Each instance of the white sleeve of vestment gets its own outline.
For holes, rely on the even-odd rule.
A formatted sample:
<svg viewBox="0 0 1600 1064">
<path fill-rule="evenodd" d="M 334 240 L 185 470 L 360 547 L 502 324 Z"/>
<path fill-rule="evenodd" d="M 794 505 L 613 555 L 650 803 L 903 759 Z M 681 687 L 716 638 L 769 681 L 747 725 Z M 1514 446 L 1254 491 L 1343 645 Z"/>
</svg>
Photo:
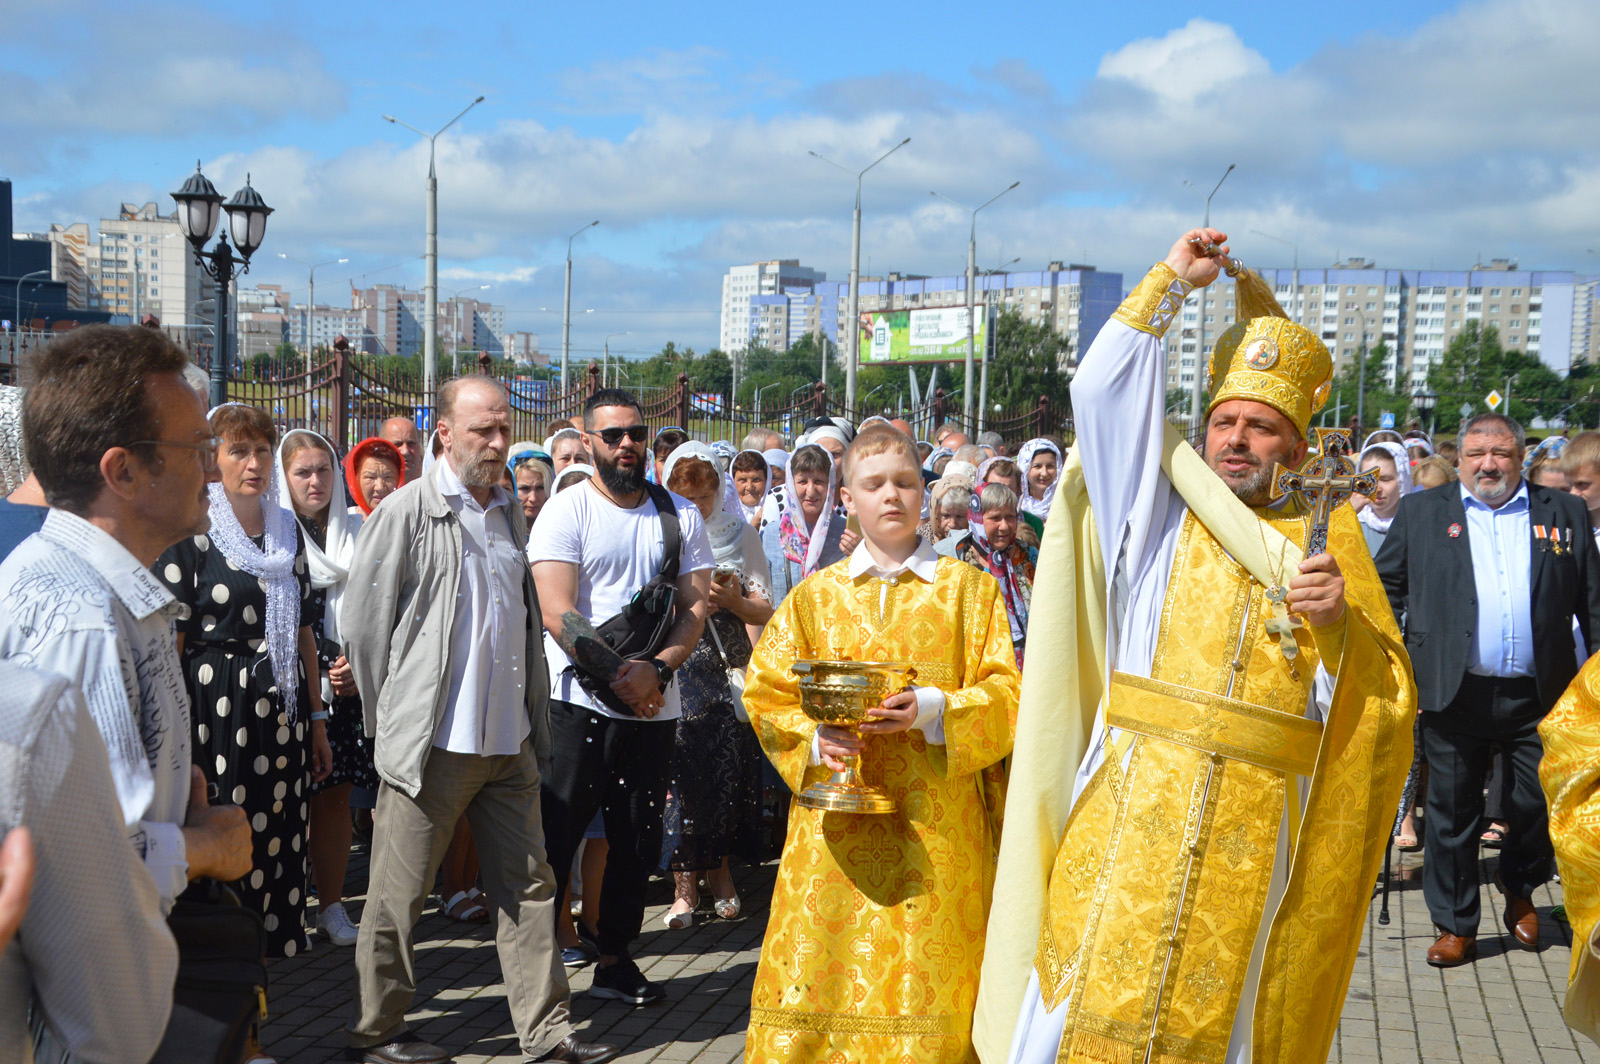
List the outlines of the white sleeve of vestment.
<svg viewBox="0 0 1600 1064">
<path fill-rule="evenodd" d="M 1106 568 L 1108 589 L 1114 587 L 1118 557 L 1124 557 L 1127 574 L 1136 574 L 1145 552 L 1159 548 L 1160 525 L 1166 515 L 1173 487 L 1161 467 L 1164 434 L 1166 361 L 1161 338 L 1112 319 L 1103 326 L 1081 363 L 1071 386 L 1078 449 Z"/>
</svg>

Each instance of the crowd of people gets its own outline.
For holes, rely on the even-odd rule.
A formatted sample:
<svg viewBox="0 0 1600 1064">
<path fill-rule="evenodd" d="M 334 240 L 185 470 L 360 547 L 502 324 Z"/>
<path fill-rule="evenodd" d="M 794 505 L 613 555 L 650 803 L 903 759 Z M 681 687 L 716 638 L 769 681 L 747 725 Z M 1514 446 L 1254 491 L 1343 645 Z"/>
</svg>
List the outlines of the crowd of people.
<svg viewBox="0 0 1600 1064">
<path fill-rule="evenodd" d="M 1245 588 L 1245 614 L 1285 606 L 1305 624 L 1268 625 L 1259 650 L 1237 649 L 1218 698 L 1299 701 L 1319 728 L 1352 698 L 1342 677 L 1364 674 L 1388 713 L 1407 712 L 1415 756 L 1370 770 L 1374 791 L 1406 774 L 1398 810 L 1383 805 L 1381 840 L 1425 853 L 1425 894 L 1439 933 L 1429 964 L 1466 964 L 1476 949 L 1478 845 L 1500 847 L 1507 933 L 1526 946 L 1540 938 L 1532 891 L 1554 874 L 1537 730 L 1600 634 L 1600 433 L 1529 443 L 1512 419 L 1484 414 L 1437 447 L 1425 433 L 1374 432 L 1358 452 L 1377 487 L 1335 525 L 1331 550 L 1252 586 L 1236 541 L 1188 531 L 1223 524 L 1171 458 L 1085 445 L 1162 410 L 1138 394 L 1161 315 L 1137 290 L 1080 374 L 1080 451 L 1047 436 L 1020 445 L 945 423 L 921 440 L 906 420 L 813 418 L 790 438 L 758 426 L 737 444 L 649 426 L 630 392 L 603 388 L 541 440 L 513 441 L 509 397 L 494 379 L 468 375 L 441 386 L 432 435 L 398 416 L 342 454 L 329 439 L 237 402 L 207 410 L 185 355 L 156 330 L 103 326 L 74 329 L 41 352 L 0 407 L 5 497 L 0 509 L 0 830 L 0 942 L 22 929 L 1 959 L 0 1060 L 147 1061 L 161 1044 L 182 958 L 167 923 L 180 899 L 219 881 L 260 921 L 269 958 L 353 945 L 351 1060 L 427 1064 L 449 1056 L 406 1025 L 416 989 L 413 930 L 432 896 L 453 920 L 493 923 L 513 1026 L 526 1059 L 599 1062 L 619 1052 L 573 1033 L 567 972 L 593 965 L 592 996 L 640 1007 L 667 996 L 635 963 L 652 875 L 672 881 L 666 929 L 742 916 L 733 868 L 766 860 L 775 834 L 785 838 L 749 1025 L 753 1059 L 822 1059 L 848 1045 L 860 1060 L 908 1049 L 916 1059 L 967 1060 L 982 1032 L 979 968 L 1016 1028 L 1011 1060 L 1053 1059 L 1075 1036 L 1061 996 L 1080 970 L 1062 960 L 1095 874 L 1113 895 L 1126 872 L 1082 858 L 1085 818 L 1124 816 L 1139 787 L 1175 786 L 1190 762 L 1148 746 L 1124 690 L 1174 696 L 1205 657 L 1211 606 L 1174 629 L 1170 604 L 1226 571 Z M 1204 461 L 1259 516 L 1267 565 L 1309 518 L 1262 495 L 1263 455 L 1304 458 L 1311 403 L 1261 384 L 1296 338 L 1279 323 L 1231 341 L 1252 353 L 1220 368 Z M 1072 753 L 1048 783 L 1021 769 L 1028 816 L 1056 807 L 1023 862 L 1053 870 L 1050 887 L 1012 911 L 1035 969 L 992 976 L 984 952 L 1014 740 L 1020 764 L 1058 747 Z M 915 662 L 919 682 L 885 697 L 858 732 L 808 721 L 788 666 L 807 657 Z M 790 809 L 787 797 L 872 748 L 871 772 L 905 807 L 888 819 Z M 1049 698 L 1082 700 L 1095 727 L 1022 745 Z M 371 850 L 359 923 L 343 904 L 347 862 L 356 838 Z M 1175 248 L 1164 291 L 1216 274 Z M 1242 820 L 1226 830 L 1234 852 L 1286 845 Z M 1102 687 L 1062 673 L 1077 654 L 1115 662 Z M 1336 771 L 1285 755 L 1259 784 L 1283 803 L 1283 765 Z M 1140 813 L 1146 839 L 1166 838 L 1161 800 Z M 240 1060 L 269 1063 L 272 1050 L 246 1029 Z M 1071 591 L 1036 597 L 1036 578 L 1055 552 L 1052 584 Z M 1068 621 L 1086 595 L 1112 621 Z M 1323 831 L 1314 802 L 1290 831 Z"/>
</svg>

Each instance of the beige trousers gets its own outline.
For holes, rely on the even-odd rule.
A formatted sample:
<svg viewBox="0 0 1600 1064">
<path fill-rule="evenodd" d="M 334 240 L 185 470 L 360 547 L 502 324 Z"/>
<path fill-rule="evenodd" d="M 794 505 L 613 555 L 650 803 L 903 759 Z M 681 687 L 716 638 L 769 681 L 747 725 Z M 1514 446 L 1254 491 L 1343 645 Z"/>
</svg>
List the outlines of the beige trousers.
<svg viewBox="0 0 1600 1064">
<path fill-rule="evenodd" d="M 539 1057 L 573 1032 L 569 1016 L 569 989 L 555 936 L 555 879 L 546 859 L 541 823 L 539 771 L 530 744 L 525 741 L 518 755 L 486 757 L 431 750 L 416 799 L 382 782 L 376 807 L 368 892 L 356 945 L 357 999 L 348 1033 L 351 1046 L 365 1047 L 390 1042 L 406 1030 L 405 1012 L 415 996 L 414 931 L 459 816 L 466 814 L 479 855 L 483 884 L 496 927 L 496 941 L 514 1028 L 525 1056 Z"/>
</svg>

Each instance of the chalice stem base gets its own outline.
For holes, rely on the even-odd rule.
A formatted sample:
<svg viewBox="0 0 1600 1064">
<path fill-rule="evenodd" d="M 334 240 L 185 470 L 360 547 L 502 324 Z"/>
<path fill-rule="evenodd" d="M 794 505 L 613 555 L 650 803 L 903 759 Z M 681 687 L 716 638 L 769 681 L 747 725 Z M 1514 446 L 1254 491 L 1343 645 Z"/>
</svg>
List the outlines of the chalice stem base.
<svg viewBox="0 0 1600 1064">
<path fill-rule="evenodd" d="M 857 772 L 857 759 L 850 758 L 843 772 L 835 772 L 828 781 L 814 784 L 804 790 L 797 800 L 801 807 L 825 811 L 871 814 L 886 814 L 895 812 L 895 804 L 892 798 L 882 791 L 863 782 Z"/>
</svg>

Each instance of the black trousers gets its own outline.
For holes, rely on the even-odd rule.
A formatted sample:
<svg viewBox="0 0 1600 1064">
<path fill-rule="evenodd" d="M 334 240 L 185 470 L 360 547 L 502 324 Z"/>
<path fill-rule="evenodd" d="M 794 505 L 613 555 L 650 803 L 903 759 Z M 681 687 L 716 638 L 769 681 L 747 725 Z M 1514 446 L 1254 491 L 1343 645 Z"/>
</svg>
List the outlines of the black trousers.
<svg viewBox="0 0 1600 1064">
<path fill-rule="evenodd" d="M 1430 767 L 1426 801 L 1424 893 L 1433 923 L 1441 929 L 1462 936 L 1476 936 L 1480 919 L 1478 857 L 1480 822 L 1484 812 L 1484 780 L 1494 754 L 1502 753 L 1509 782 L 1503 813 L 1509 827 L 1507 842 L 1500 851 L 1499 874 L 1508 894 L 1525 898 L 1551 877 L 1554 856 L 1548 834 L 1548 812 L 1537 774 L 1542 748 L 1536 729 L 1544 713 L 1533 677 L 1490 678 L 1467 674 L 1455 699 L 1441 711 L 1420 714 L 1425 756 Z"/>
<path fill-rule="evenodd" d="M 665 798 L 672 766 L 677 721 L 617 720 L 565 701 L 551 700 L 552 766 L 543 778 L 541 796 L 546 849 L 557 879 L 557 899 L 565 894 L 573 858 L 597 809 L 602 812 L 608 851 L 595 930 L 601 954 L 625 957 L 642 928 L 648 876 L 661 862 Z"/>
</svg>

